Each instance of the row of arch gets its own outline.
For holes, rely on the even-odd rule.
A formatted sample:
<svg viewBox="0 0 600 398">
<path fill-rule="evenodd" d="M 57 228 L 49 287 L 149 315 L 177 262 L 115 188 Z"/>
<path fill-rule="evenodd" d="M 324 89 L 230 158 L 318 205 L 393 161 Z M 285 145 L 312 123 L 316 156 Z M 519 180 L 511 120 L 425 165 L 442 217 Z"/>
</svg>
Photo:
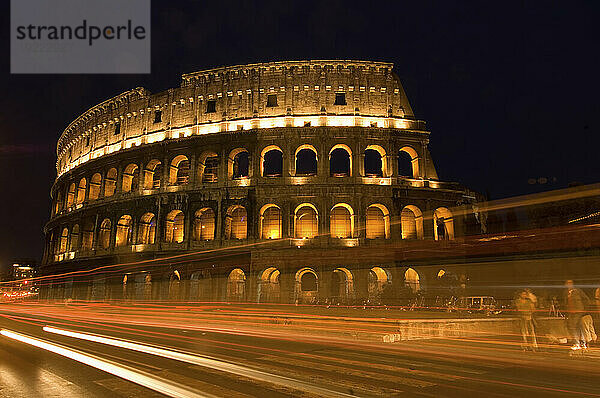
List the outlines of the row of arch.
<svg viewBox="0 0 600 398">
<path fill-rule="evenodd" d="M 399 284 L 393 280 L 390 270 L 382 266 L 375 266 L 369 269 L 365 280 L 357 281 L 354 272 L 345 267 L 339 267 L 321 274 L 310 266 L 302 267 L 292 274 L 293 280 L 283 283 L 281 269 L 272 266 L 262 270 L 254 280 L 250 278 L 242 268 L 235 268 L 227 273 L 220 290 L 213 285 L 221 279 L 213 276 L 205 270 L 193 272 L 186 281 L 178 270 L 174 270 L 163 281 L 167 283 L 168 298 L 174 300 L 225 300 L 231 302 L 280 303 L 291 301 L 303 304 L 314 303 L 323 298 L 333 301 L 351 303 L 359 296 L 377 302 L 383 298 L 387 289 Z M 153 291 L 153 284 L 157 282 L 149 272 L 125 274 L 121 279 L 122 289 L 121 298 L 146 300 L 161 299 Z M 412 294 L 418 294 L 422 289 L 421 275 L 413 268 L 407 268 L 399 275 L 402 279 L 398 283 Z M 101 299 L 105 294 L 92 293 L 92 299 Z M 359 294 L 356 285 L 361 282 L 364 290 Z M 187 290 L 184 295 L 182 283 L 187 283 Z M 250 284 L 251 279 L 256 284 L 253 288 Z M 321 277 L 327 280 L 322 282 Z M 97 284 L 95 279 L 92 283 Z"/>
<path fill-rule="evenodd" d="M 134 245 L 151 245 L 156 243 L 158 222 L 155 213 L 147 212 L 140 217 L 134 230 L 134 218 L 127 214 L 120 217 L 116 222 L 114 234 L 114 247 L 120 247 Z M 88 221 L 81 229 L 78 223 L 70 229 L 66 226 L 61 229 L 59 242 L 54 243 L 54 237 L 51 238 L 54 255 L 80 250 L 92 249 L 94 245 L 94 222 Z M 352 238 L 357 237 L 356 215 L 352 207 L 345 203 L 338 203 L 330 209 L 329 236 L 336 238 Z M 294 209 L 293 220 L 293 237 L 300 239 L 311 239 L 319 235 L 319 213 L 315 205 L 303 202 Z M 390 239 L 390 213 L 386 206 L 377 203 L 368 206 L 366 210 L 365 235 L 366 239 Z M 259 239 L 279 239 L 284 237 L 282 225 L 282 208 L 275 204 L 268 204 L 260 207 L 258 223 Z M 225 213 L 223 234 L 225 239 L 248 239 L 248 213 L 244 206 L 237 204 L 229 207 Z M 216 239 L 216 212 L 210 207 L 199 208 L 193 215 L 192 230 L 192 241 L 210 241 Z M 419 208 L 413 205 L 407 205 L 401 212 L 401 223 L 402 239 L 423 239 L 423 215 Z M 185 213 L 181 210 L 171 210 L 164 218 L 164 232 L 163 239 L 165 243 L 182 243 L 185 239 Z M 434 213 L 434 240 L 454 239 L 454 227 L 451 212 L 446 208 L 438 208 Z M 113 221 L 107 217 L 100 222 L 98 232 L 98 247 L 105 249 L 111 248 L 113 233 Z"/>
<path fill-rule="evenodd" d="M 121 171 L 121 183 L 119 189 L 121 193 L 136 192 L 140 189 L 150 190 L 159 189 L 163 186 L 181 186 L 190 183 L 191 167 L 190 159 L 185 155 L 181 154 L 172 158 L 166 169 L 160 160 L 152 159 L 141 169 L 139 164 L 130 163 Z M 68 210 L 82 206 L 84 202 L 97 200 L 101 197 L 111 197 L 117 192 L 118 172 L 114 167 L 108 170 L 104 176 L 97 171 L 88 179 L 84 177 L 77 182 L 71 182 L 65 192 L 58 190 L 54 202 L 53 214 L 57 214 L 64 209 Z M 368 145 L 364 153 L 364 175 L 368 177 L 388 177 L 388 157 L 383 147 L 378 145 Z M 329 152 L 330 176 L 343 177 L 352 175 L 352 151 L 347 144 L 335 144 Z M 274 144 L 262 149 L 260 156 L 260 175 L 266 177 L 283 177 L 283 150 Z M 295 154 L 295 176 L 308 176 L 317 175 L 318 156 L 316 148 L 309 143 L 297 147 Z M 230 152 L 227 161 L 227 175 L 229 179 L 243 179 L 251 176 L 250 155 L 246 148 L 236 148 Z M 197 180 L 204 184 L 218 182 L 220 160 L 216 152 L 206 151 L 197 158 Z M 400 176 L 418 177 L 418 153 L 409 146 L 401 148 L 398 154 L 398 168 Z"/>
</svg>

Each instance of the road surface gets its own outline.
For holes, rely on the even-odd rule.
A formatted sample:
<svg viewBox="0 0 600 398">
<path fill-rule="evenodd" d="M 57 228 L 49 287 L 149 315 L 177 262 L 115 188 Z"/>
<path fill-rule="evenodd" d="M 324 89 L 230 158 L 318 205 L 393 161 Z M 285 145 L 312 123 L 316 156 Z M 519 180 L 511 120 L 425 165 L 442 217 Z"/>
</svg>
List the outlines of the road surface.
<svg viewBox="0 0 600 398">
<path fill-rule="evenodd" d="M 570 355 L 566 346 L 543 346 L 539 352 L 523 352 L 517 339 L 437 339 L 389 343 L 354 340 L 350 338 L 281 332 L 281 328 L 271 333 L 269 327 L 251 328 L 243 325 L 220 329 L 209 323 L 200 326 L 180 314 L 177 327 L 154 314 L 123 317 L 97 316 L 82 311 L 80 316 L 47 306 L 2 305 L 0 311 L 0 397 L 153 397 L 157 396 L 208 397 L 322 397 L 506 397 L 559 396 L 600 397 L 600 355 L 593 347 L 584 355 Z"/>
</svg>

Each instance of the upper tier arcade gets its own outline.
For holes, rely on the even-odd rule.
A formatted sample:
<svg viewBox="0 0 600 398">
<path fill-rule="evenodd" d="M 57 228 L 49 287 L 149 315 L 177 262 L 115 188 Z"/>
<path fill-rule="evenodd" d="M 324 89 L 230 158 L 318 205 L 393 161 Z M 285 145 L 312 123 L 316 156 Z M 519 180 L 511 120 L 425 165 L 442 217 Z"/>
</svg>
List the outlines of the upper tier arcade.
<svg viewBox="0 0 600 398">
<path fill-rule="evenodd" d="M 358 61 L 290 61 L 263 63 L 217 68 L 183 75 L 180 87 L 153 94 L 142 87 L 127 91 L 93 107 L 78 117 L 64 130 L 57 144 L 57 177 L 92 159 L 108 155 L 120 150 L 167 140 L 206 134 L 243 130 L 288 127 L 324 126 L 389 128 L 426 133 L 423 122 L 416 120 L 398 77 L 392 72 L 393 64 L 384 62 Z"/>
</svg>

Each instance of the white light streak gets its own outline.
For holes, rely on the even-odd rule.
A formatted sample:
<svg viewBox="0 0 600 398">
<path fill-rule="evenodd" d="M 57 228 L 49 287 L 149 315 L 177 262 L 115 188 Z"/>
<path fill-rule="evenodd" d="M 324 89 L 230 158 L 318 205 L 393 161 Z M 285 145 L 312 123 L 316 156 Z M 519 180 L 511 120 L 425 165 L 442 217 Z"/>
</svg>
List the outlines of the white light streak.
<svg viewBox="0 0 600 398">
<path fill-rule="evenodd" d="M 159 356 L 204 367 L 215 369 L 265 382 L 284 386 L 306 391 L 311 392 L 320 396 L 333 397 L 350 397 L 354 396 L 343 393 L 316 386 L 300 381 L 277 375 L 267 373 L 216 359 L 178 351 L 174 351 L 166 348 L 151 346 L 130 341 L 112 338 L 104 336 L 65 330 L 44 325 L 43 330 L 47 332 L 99 343 Z"/>
<path fill-rule="evenodd" d="M 177 386 L 165 380 L 147 373 L 92 355 L 44 340 L 25 335 L 20 333 L 11 331 L 3 328 L 0 333 L 6 337 L 52 352 L 74 360 L 103 371 L 161 393 L 171 397 L 179 397 L 216 398 L 213 395 L 199 394 L 188 389 Z"/>
</svg>

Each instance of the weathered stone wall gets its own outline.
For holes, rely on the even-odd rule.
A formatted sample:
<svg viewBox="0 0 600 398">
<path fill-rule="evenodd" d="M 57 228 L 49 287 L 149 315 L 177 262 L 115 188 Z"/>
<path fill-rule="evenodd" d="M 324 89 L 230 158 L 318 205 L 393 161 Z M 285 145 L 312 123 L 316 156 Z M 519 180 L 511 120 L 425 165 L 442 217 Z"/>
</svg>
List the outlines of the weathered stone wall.
<svg viewBox="0 0 600 398">
<path fill-rule="evenodd" d="M 93 107 L 70 124 L 60 137 L 57 147 L 57 169 L 60 174 L 95 157 L 104 156 L 119 150 L 189 134 L 224 131 L 235 131 L 242 120 L 256 120 L 257 126 L 266 127 L 257 120 L 282 116 L 294 117 L 312 115 L 330 116 L 345 115 L 386 118 L 388 124 L 406 129 L 423 130 L 423 123 L 414 120 L 410 105 L 399 80 L 392 72 L 393 65 L 388 63 L 361 61 L 290 61 L 221 68 L 184 75 L 181 87 L 154 94 L 143 88 L 130 90 Z M 365 119 L 350 121 L 351 125 L 377 125 L 383 127 L 385 120 Z M 340 120 L 320 120 L 316 118 L 311 125 L 336 125 Z M 345 94 L 345 105 L 336 105 L 336 94 Z M 276 106 L 268 106 L 268 95 L 276 95 Z M 205 127 L 201 130 L 176 131 L 194 126 Z M 214 101 L 214 110 L 209 108 L 208 101 Z M 160 113 L 160 120 L 156 120 L 156 112 Z M 301 126 L 306 121 L 298 120 Z"/>
</svg>

